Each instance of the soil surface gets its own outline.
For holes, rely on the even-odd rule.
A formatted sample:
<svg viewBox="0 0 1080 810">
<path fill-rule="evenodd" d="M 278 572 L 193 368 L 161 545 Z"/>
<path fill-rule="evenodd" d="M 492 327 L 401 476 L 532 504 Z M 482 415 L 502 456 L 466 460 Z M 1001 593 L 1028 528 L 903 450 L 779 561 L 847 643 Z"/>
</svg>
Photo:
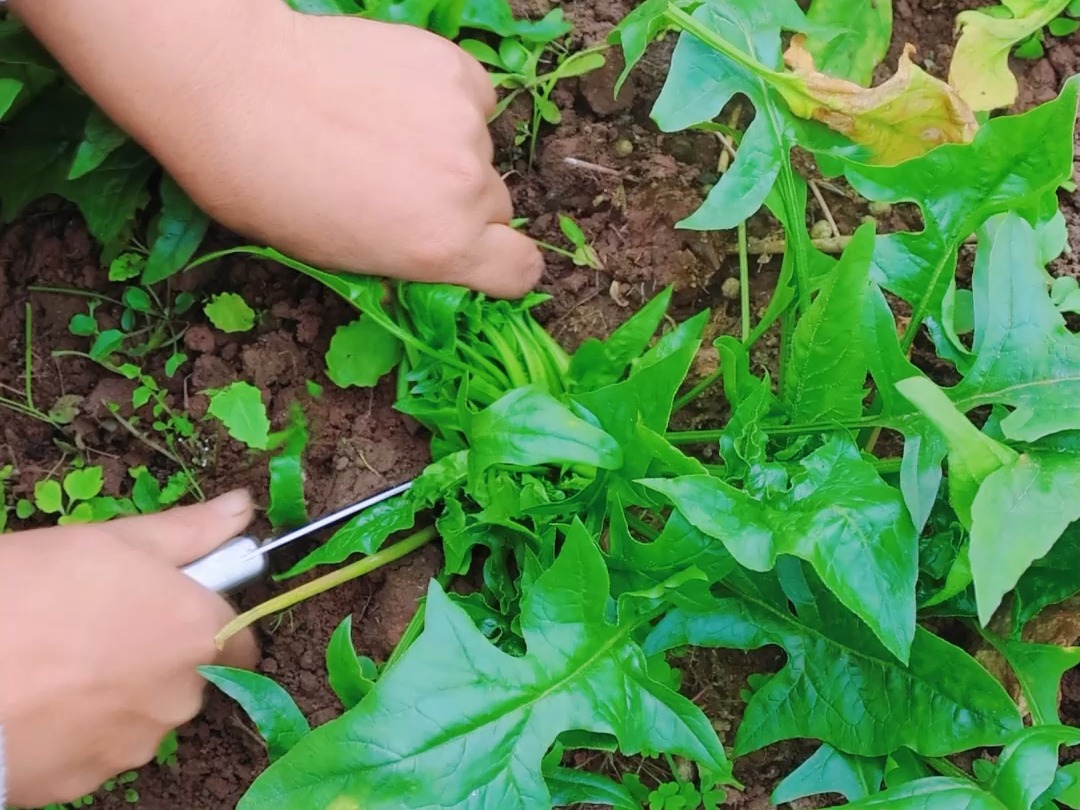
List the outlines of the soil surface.
<svg viewBox="0 0 1080 810">
<path fill-rule="evenodd" d="M 572 214 L 587 232 L 607 269 L 596 273 L 552 257 L 541 285 L 554 298 L 539 311 L 551 332 L 571 350 L 586 336 L 607 334 L 664 285 L 676 286 L 677 317 L 711 306 L 713 334 L 735 331 L 739 305 L 722 294 L 723 281 L 738 275 L 729 235 L 674 230 L 675 222 L 697 208 L 720 157 L 715 139 L 705 135 L 661 135 L 650 121 L 649 110 L 663 79 L 672 42 L 655 45 L 618 100 L 612 98 L 613 81 L 622 65 L 613 52 L 610 67 L 557 89 L 555 99 L 565 114 L 562 126 L 542 133 L 533 169 L 513 143 L 513 117 L 495 123 L 501 169 L 508 173 L 519 215 L 530 218 L 530 234 L 561 244 L 557 214 Z M 193 363 L 170 386 L 172 406 L 200 419 L 208 406 L 200 391 L 243 378 L 262 388 L 276 426 L 283 424 L 290 402 L 302 398 L 313 428 L 306 463 L 309 507 L 315 515 L 414 475 L 427 460 L 426 439 L 392 409 L 393 386 L 385 383 L 372 392 L 341 391 L 325 380 L 323 356 L 335 327 L 353 316 L 346 304 L 319 285 L 277 267 L 246 260 L 225 260 L 188 274 L 178 284 L 202 292 L 237 291 L 264 316 L 255 332 L 226 336 L 199 322 L 182 337 Z M 82 397 L 68 442 L 91 463 L 105 466 L 108 490 L 117 495 L 127 468 L 144 463 L 159 472 L 172 471 L 168 461 L 113 419 L 101 401 L 124 400 L 125 383 L 81 358 L 51 356 L 53 350 L 85 349 L 85 340 L 68 334 L 67 322 L 86 302 L 70 295 L 27 291 L 32 284 L 112 292 L 84 226 L 68 208 L 49 202 L 0 232 L 0 342 L 11 348 L 0 360 L 0 387 L 22 390 L 25 305 L 32 314 L 34 399 L 46 409 L 66 394 Z M 351 612 L 357 649 L 380 660 L 389 653 L 414 613 L 417 599 L 439 566 L 438 552 L 431 547 L 390 568 L 306 603 L 259 628 L 264 651 L 260 669 L 286 687 L 315 726 L 334 718 L 342 709 L 327 685 L 323 654 L 332 630 Z M 211 691 L 205 715 L 181 730 L 177 764 L 144 769 L 135 784 L 144 810 L 227 810 L 266 763 L 264 748 L 235 704 Z M 709 712 L 722 736 L 730 740 L 744 708 L 737 695 L 750 675 L 781 666 L 783 653 L 770 650 L 755 653 L 698 651 L 684 662 L 685 692 Z M 896 36 L 892 53 L 879 78 L 891 73 L 903 42 L 914 42 L 922 65 L 940 76 L 950 61 L 955 13 L 975 3 L 940 0 L 896 0 Z M 35 481 L 70 460 L 46 425 L 4 412 L 0 463 L 14 463 L 16 496 L 26 496 Z M 266 459 L 252 454 L 207 423 L 200 428 L 204 436 L 202 482 L 208 496 L 243 485 L 266 496 Z M 737 762 L 736 776 L 748 787 L 731 795 L 725 807 L 761 810 L 775 784 L 813 749 L 797 741 L 771 747 Z M 1021 108 L 1050 99 L 1068 76 L 1080 71 L 1080 36 L 1049 42 L 1046 59 L 1015 64 L 1022 86 Z M 628 0 L 564 0 L 580 44 L 598 43 L 634 4 Z M 847 233 L 867 212 L 864 203 L 839 196 L 827 200 L 838 222 Z M 1067 675 L 1062 717 L 1080 726 L 1080 672 Z M 764 305 L 777 274 L 776 261 L 754 268 L 753 299 Z M 1074 246 L 1080 245 L 1080 202 L 1074 194 L 1063 201 Z M 272 594 L 273 586 L 259 585 L 242 594 L 241 606 L 252 606 Z M 751 236 L 769 236 L 779 229 L 765 214 L 751 222 Z M 687 418 L 718 421 L 716 406 L 705 398 Z M 1075 254 L 1059 261 L 1053 273 L 1080 275 L 1080 261 Z M 116 810 L 129 807 L 118 794 L 100 795 L 94 807 Z M 313 400 L 304 393 L 309 378 L 325 384 L 325 396 Z M 547 0 L 521 0 L 520 12 L 546 12 Z M 232 245 L 231 235 L 217 231 L 206 247 Z M 823 216 L 811 201 L 811 221 Z M 707 355 L 697 372 L 709 372 Z M 769 364 L 767 347 L 757 362 Z"/>
</svg>

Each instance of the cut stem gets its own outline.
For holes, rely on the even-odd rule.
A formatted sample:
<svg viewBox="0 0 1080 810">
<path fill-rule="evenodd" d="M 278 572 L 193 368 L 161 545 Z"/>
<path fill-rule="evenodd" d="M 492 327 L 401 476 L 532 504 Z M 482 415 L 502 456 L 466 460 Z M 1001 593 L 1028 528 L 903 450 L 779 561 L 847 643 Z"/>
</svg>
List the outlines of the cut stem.
<svg viewBox="0 0 1080 810">
<path fill-rule="evenodd" d="M 742 220 L 737 226 L 740 276 L 741 332 L 741 338 L 744 345 L 748 343 L 751 332 L 750 294 L 749 285 L 749 264 L 746 221 Z"/>
<path fill-rule="evenodd" d="M 238 616 L 226 625 L 215 637 L 215 644 L 222 650 L 228 640 L 242 630 L 261 619 L 284 610 L 354 579 L 358 578 L 407 555 L 433 540 L 437 535 L 435 527 L 431 526 L 414 533 L 403 540 L 378 552 L 279 595 Z"/>
</svg>

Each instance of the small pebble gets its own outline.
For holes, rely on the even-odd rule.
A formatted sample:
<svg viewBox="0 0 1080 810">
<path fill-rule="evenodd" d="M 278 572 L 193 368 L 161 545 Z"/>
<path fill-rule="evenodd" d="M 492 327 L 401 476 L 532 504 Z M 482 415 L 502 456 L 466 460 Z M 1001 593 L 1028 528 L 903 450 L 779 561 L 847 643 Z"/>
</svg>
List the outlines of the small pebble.
<svg viewBox="0 0 1080 810">
<path fill-rule="evenodd" d="M 892 206 L 889 202 L 875 201 L 871 201 L 868 206 L 868 209 L 871 215 L 878 217 L 888 216 L 892 211 Z"/>
<path fill-rule="evenodd" d="M 721 292 L 724 298 L 733 301 L 739 299 L 741 290 L 741 286 L 740 279 L 735 277 L 729 277 L 722 282 Z"/>
<path fill-rule="evenodd" d="M 614 145 L 614 151 L 617 156 L 622 157 L 627 157 L 633 153 L 634 149 L 634 143 L 628 138 L 623 137 L 617 140 Z"/>
</svg>

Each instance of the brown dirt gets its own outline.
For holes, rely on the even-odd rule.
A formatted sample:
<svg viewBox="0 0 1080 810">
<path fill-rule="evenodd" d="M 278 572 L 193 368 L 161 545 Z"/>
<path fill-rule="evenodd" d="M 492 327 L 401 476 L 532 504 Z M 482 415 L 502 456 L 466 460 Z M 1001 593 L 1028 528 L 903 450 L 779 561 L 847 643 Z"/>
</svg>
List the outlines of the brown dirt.
<svg viewBox="0 0 1080 810">
<path fill-rule="evenodd" d="M 541 314 L 556 337 L 571 349 L 587 336 L 607 333 L 664 285 L 674 284 L 679 315 L 710 305 L 713 333 L 734 331 L 739 309 L 720 294 L 721 283 L 738 272 L 725 247 L 730 235 L 676 231 L 673 223 L 696 208 L 719 155 L 710 137 L 660 134 L 647 118 L 662 79 L 670 42 L 655 46 L 618 101 L 610 99 L 615 66 L 557 91 L 565 122 L 542 136 L 533 172 L 512 147 L 513 121 L 496 123 L 501 168 L 508 172 L 519 214 L 530 218 L 530 233 L 560 243 L 557 213 L 571 213 L 590 236 L 607 269 L 593 273 L 552 258 L 541 288 L 554 296 Z M 352 316 L 346 305 L 315 283 L 258 262 L 235 259 L 204 267 L 179 283 L 202 292 L 236 290 L 264 316 L 254 333 L 225 336 L 200 323 L 183 337 L 192 362 L 170 387 L 173 405 L 199 419 L 207 406 L 201 390 L 242 378 L 262 387 L 276 425 L 283 423 L 290 401 L 303 397 L 314 439 L 306 457 L 310 509 L 316 514 L 416 473 L 426 458 L 426 445 L 391 408 L 393 387 L 385 383 L 372 392 L 342 392 L 325 380 L 322 357 L 335 326 Z M 51 350 L 83 348 L 83 341 L 67 334 L 67 321 L 84 303 L 73 296 L 26 292 L 31 284 L 102 290 L 109 287 L 88 234 L 67 208 L 45 203 L 0 233 L 0 342 L 22 348 L 25 304 L 33 311 L 35 399 L 46 408 L 67 393 L 86 397 L 67 442 L 107 469 L 108 487 L 115 493 L 126 467 L 143 463 L 167 472 L 167 462 L 120 427 L 99 401 L 123 398 L 126 385 L 79 358 L 51 358 Z M 432 548 L 394 567 L 300 606 L 261 629 L 264 655 L 260 670 L 281 682 L 316 725 L 335 717 L 341 708 L 326 684 L 323 652 L 332 630 L 352 612 L 358 649 L 381 660 L 392 650 L 439 560 Z M 136 784 L 145 810 L 224 810 L 232 807 L 266 761 L 262 748 L 237 707 L 214 692 L 203 716 L 182 730 L 178 766 L 146 769 Z M 705 708 L 729 740 L 744 708 L 737 695 L 749 675 L 780 666 L 781 653 L 700 652 L 687 661 L 686 691 Z M 916 42 L 924 66 L 940 74 L 950 59 L 953 15 L 968 2 L 896 0 L 897 31 L 890 66 L 904 41 Z M 35 480 L 61 466 L 65 454 L 42 423 L 4 413 L 1 455 L 17 466 L 16 495 L 26 495 Z M 202 482 L 208 496 L 239 485 L 266 496 L 266 464 L 205 423 Z M 725 806 L 762 810 L 774 785 L 812 749 L 793 741 L 740 760 L 736 774 L 748 786 Z M 1046 60 L 1018 64 L 1024 108 L 1052 96 L 1065 78 L 1080 69 L 1080 37 L 1050 43 Z M 562 4 L 584 43 L 599 41 L 633 4 L 630 0 L 566 0 Z M 14 349 L 0 359 L 0 384 L 17 389 L 23 385 L 22 352 Z M 1062 716 L 1080 725 L 1080 673 L 1067 676 Z M 775 265 L 765 265 L 753 277 L 754 300 L 764 303 L 775 279 Z M 1064 200 L 1074 244 L 1080 244 L 1080 203 L 1074 194 Z M 261 584 L 242 594 L 243 607 L 268 597 L 274 586 Z M 311 401 L 304 392 L 307 378 L 325 383 L 324 397 Z M 1054 272 L 1080 275 L 1076 254 L 1061 259 Z M 763 215 L 751 223 L 751 234 L 764 236 L 776 227 Z M 866 212 L 836 206 L 841 223 L 854 223 Z M 117 796 L 104 796 L 94 805 L 110 810 L 129 807 Z M 543 12 L 547 0 L 521 0 L 522 11 Z M 629 156 L 615 150 L 620 140 L 633 146 Z M 228 244 L 229 235 L 215 232 L 210 242 Z"/>
</svg>

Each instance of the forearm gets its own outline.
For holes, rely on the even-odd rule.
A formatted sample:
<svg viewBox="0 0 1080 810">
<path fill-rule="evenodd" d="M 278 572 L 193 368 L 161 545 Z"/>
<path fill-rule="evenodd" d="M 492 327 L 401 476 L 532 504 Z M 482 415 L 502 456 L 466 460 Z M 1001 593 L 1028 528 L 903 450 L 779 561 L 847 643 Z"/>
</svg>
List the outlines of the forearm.
<svg viewBox="0 0 1080 810">
<path fill-rule="evenodd" d="M 259 65 L 250 63 L 264 48 L 242 47 L 254 40 L 280 36 L 282 16 L 292 14 L 281 0 L 115 0 L 10 0 L 11 7 L 79 84 L 115 122 L 152 151 L 168 152 L 182 142 L 190 146 L 201 138 L 213 137 L 219 110 L 236 83 L 238 71 L 257 70 Z M 184 133 L 184 138 L 171 139 L 162 133 Z"/>
</svg>

